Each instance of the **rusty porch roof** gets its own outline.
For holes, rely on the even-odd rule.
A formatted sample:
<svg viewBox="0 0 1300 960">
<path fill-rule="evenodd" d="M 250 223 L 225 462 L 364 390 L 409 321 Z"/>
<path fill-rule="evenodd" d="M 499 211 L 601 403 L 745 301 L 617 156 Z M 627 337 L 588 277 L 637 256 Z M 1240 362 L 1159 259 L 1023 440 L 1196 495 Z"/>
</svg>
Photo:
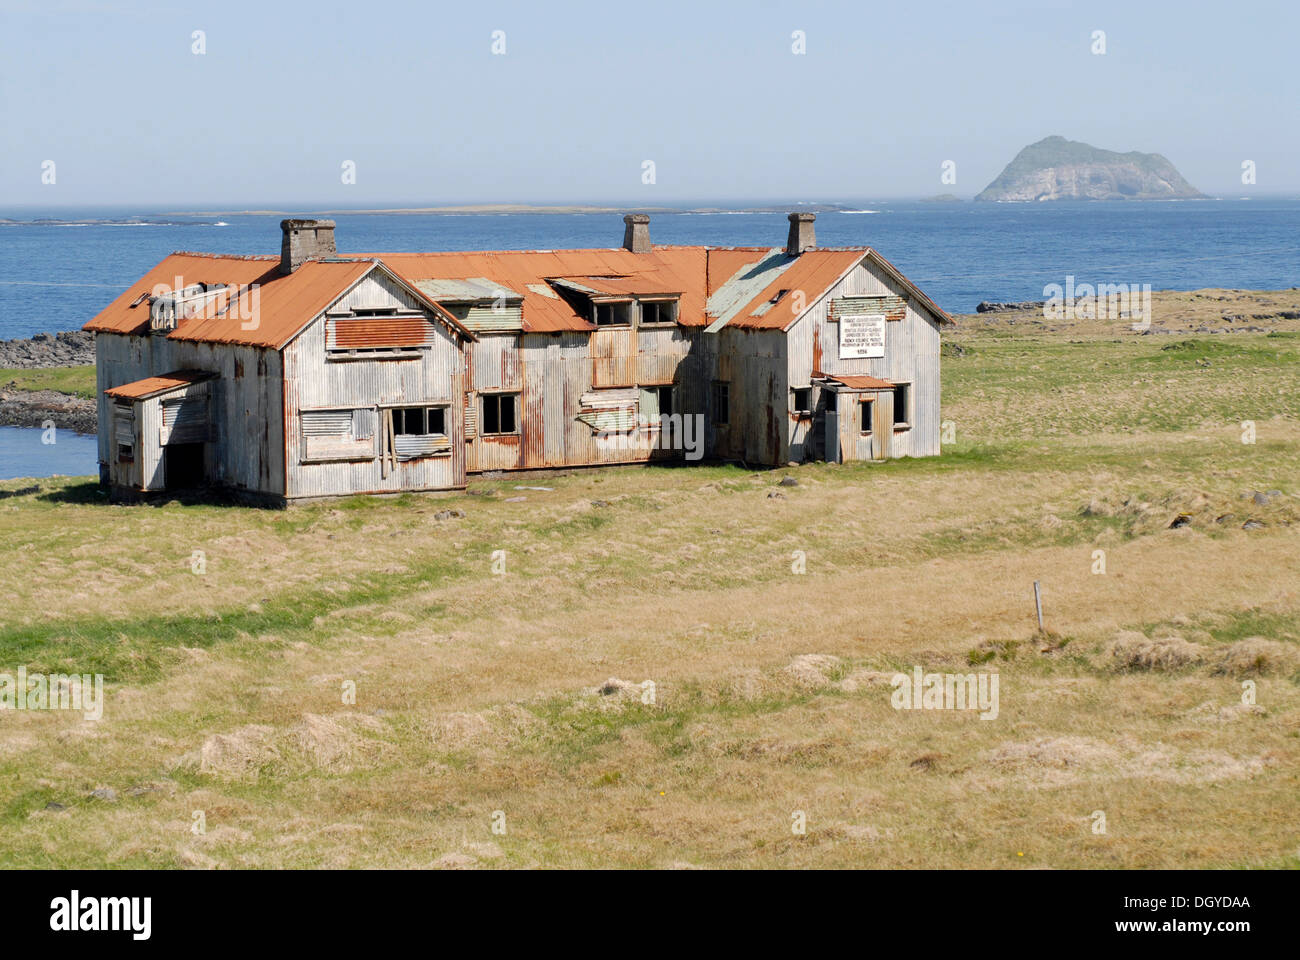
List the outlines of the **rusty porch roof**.
<svg viewBox="0 0 1300 960">
<path fill-rule="evenodd" d="M 139 400 L 148 399 L 184 387 L 213 378 L 218 375 L 210 372 L 186 370 L 146 378 L 104 390 L 105 395 L 120 399 Z"/>
</svg>

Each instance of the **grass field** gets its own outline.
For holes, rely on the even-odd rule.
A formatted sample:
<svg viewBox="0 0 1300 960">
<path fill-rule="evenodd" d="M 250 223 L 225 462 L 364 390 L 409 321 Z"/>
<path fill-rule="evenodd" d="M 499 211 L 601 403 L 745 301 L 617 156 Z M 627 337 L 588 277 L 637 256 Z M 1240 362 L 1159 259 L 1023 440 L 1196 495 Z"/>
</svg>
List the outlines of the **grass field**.
<svg viewBox="0 0 1300 960">
<path fill-rule="evenodd" d="M 30 392 L 48 390 L 93 400 L 95 396 L 95 366 L 74 366 L 67 367 L 23 368 L 0 368 L 0 387 Z"/>
<path fill-rule="evenodd" d="M 110 506 L 88 480 L 40 481 L 42 492 L 0 499 L 0 670 L 105 673 L 107 702 L 99 722 L 65 710 L 0 712 L 0 864 L 23 867 L 1233 867 L 1300 866 L 1300 337 L 1288 332 L 1210 337 L 1038 331 L 973 324 L 944 363 L 944 411 L 956 437 L 940 459 L 753 472 L 734 467 L 630 468 L 474 481 L 468 494 L 349 500 L 274 511 L 208 505 Z M 890 676 L 916 667 L 939 673 L 998 673 L 997 719 L 973 711 L 893 709 Z M 1046 633 L 1036 630 L 1032 583 L 1042 583 Z"/>
</svg>

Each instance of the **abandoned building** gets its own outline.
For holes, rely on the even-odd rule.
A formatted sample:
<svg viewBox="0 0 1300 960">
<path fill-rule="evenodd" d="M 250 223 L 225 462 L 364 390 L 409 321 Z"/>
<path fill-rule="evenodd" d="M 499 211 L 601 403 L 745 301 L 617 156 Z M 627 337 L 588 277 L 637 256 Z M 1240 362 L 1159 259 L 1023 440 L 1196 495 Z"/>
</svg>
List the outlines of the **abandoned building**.
<svg viewBox="0 0 1300 960">
<path fill-rule="evenodd" d="M 470 473 L 702 457 L 765 465 L 820 459 L 837 462 L 937 455 L 940 451 L 940 328 L 952 320 L 873 248 L 817 248 L 812 213 L 792 213 L 785 246 L 732 248 L 651 245 L 648 215 L 627 215 L 622 248 L 606 249 L 340 255 L 332 220 L 284 220 L 279 257 L 177 253 L 167 257 L 84 327 L 96 333 L 101 478 L 121 497 L 209 485 L 273 503 L 322 496 L 462 488 Z"/>
</svg>

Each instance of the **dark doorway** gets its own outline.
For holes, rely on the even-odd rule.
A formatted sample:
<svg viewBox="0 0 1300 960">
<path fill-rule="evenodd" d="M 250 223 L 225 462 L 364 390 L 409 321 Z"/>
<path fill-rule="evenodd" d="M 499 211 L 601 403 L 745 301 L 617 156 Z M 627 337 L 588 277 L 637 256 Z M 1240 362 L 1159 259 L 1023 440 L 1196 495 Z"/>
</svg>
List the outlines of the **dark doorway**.
<svg viewBox="0 0 1300 960">
<path fill-rule="evenodd" d="M 188 489 L 201 486 L 204 481 L 204 444 L 200 443 L 170 444 L 164 450 L 165 487 L 170 490 Z"/>
</svg>

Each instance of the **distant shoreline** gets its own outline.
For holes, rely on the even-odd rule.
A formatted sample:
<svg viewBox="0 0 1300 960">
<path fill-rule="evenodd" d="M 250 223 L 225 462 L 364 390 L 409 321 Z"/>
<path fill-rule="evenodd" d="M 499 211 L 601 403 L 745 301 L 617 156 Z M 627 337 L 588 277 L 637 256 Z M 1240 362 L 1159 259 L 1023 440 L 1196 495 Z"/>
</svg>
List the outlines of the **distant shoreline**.
<svg viewBox="0 0 1300 960">
<path fill-rule="evenodd" d="M 783 214 L 795 209 L 801 212 L 826 213 L 852 209 L 845 204 L 810 203 L 731 207 L 720 206 L 704 207 L 661 207 L 626 205 L 614 206 L 566 204 L 548 205 L 536 204 L 490 204 L 348 209 L 321 209 L 309 211 L 316 214 L 335 215 L 494 215 L 539 214 L 568 215 L 645 213 L 650 214 Z M 183 212 L 178 211 L 164 212 L 159 216 L 270 216 L 294 216 L 302 214 L 302 208 L 292 210 L 269 209 Z"/>
</svg>

